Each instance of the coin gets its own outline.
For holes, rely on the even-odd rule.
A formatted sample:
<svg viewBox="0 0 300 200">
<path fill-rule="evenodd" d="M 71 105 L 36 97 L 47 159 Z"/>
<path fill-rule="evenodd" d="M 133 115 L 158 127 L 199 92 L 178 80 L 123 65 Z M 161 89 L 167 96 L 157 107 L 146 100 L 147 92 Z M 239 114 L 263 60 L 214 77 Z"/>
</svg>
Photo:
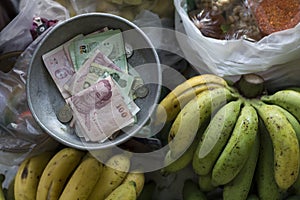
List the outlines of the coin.
<svg viewBox="0 0 300 200">
<path fill-rule="evenodd" d="M 125 44 L 125 53 L 127 58 L 130 58 L 133 54 L 133 48 L 130 44 L 126 43 Z"/>
<path fill-rule="evenodd" d="M 143 85 L 144 85 L 144 83 L 142 79 L 143 78 L 137 77 L 135 77 L 132 85 L 132 90 L 135 90 Z"/>
<path fill-rule="evenodd" d="M 59 111 L 57 117 L 60 122 L 65 123 L 70 122 L 72 120 L 73 116 L 72 110 L 71 109 L 69 105 L 67 104 L 65 104 Z"/>
<path fill-rule="evenodd" d="M 139 87 L 135 90 L 135 94 L 137 98 L 143 98 L 147 96 L 149 92 L 149 89 L 144 85 L 143 85 Z"/>
</svg>

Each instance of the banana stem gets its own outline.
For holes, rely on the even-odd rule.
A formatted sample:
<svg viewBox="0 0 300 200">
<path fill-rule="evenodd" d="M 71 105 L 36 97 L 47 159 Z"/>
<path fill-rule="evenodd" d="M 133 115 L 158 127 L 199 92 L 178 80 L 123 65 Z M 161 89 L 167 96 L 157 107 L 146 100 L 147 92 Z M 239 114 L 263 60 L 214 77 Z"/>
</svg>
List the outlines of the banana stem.
<svg viewBox="0 0 300 200">
<path fill-rule="evenodd" d="M 256 74 L 244 74 L 246 75 L 242 75 L 240 79 L 235 83 L 236 87 L 240 92 L 241 94 L 247 98 L 254 98 L 261 95 L 263 92 L 265 88 L 264 87 L 264 79 L 260 76 Z"/>
</svg>

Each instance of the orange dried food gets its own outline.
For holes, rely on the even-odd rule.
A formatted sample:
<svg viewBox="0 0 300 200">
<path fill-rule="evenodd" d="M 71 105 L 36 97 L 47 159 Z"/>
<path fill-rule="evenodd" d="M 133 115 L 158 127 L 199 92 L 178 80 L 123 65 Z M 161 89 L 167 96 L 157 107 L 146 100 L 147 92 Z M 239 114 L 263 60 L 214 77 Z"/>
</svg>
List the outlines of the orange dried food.
<svg viewBox="0 0 300 200">
<path fill-rule="evenodd" d="M 256 8 L 254 13 L 259 27 L 261 31 L 264 35 L 268 35 L 274 32 L 275 32 L 295 27 L 300 21 L 300 0 L 262 0 Z"/>
</svg>

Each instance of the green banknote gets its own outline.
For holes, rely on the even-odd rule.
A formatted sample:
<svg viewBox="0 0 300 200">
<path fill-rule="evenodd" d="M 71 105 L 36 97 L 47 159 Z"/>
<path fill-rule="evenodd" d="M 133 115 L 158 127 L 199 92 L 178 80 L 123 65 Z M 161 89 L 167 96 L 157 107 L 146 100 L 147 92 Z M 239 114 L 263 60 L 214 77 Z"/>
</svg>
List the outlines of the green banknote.
<svg viewBox="0 0 300 200">
<path fill-rule="evenodd" d="M 69 49 L 72 60 L 75 59 L 74 67 L 77 72 L 84 63 L 88 58 L 92 56 L 96 49 L 98 49 L 106 56 L 125 73 L 128 73 L 127 59 L 126 57 L 123 38 L 121 30 L 117 29 L 118 30 L 110 30 L 103 32 L 90 35 L 79 39 L 74 41 L 72 45 L 70 45 Z"/>
</svg>

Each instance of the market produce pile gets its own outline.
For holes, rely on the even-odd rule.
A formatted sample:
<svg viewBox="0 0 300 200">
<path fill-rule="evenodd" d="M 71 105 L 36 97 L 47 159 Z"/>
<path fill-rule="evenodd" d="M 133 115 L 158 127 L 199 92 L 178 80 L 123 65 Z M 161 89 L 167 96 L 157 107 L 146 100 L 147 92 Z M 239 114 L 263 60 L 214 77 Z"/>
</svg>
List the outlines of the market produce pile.
<svg viewBox="0 0 300 200">
<path fill-rule="evenodd" d="M 254 0 L 187 0 L 187 10 L 191 19 L 199 29 L 203 35 L 218 39 L 238 39 L 242 38 L 250 40 L 257 41 L 263 37 L 272 33 L 295 27 L 300 21 L 300 2 L 297 0 L 284 1 L 286 0 L 264 0 L 262 1 Z"/>
<path fill-rule="evenodd" d="M 300 105 L 300 89 L 295 87 L 279 90 L 274 93 L 268 93 L 264 86 L 263 78 L 254 74 L 243 75 L 240 80 L 230 85 L 222 78 L 212 74 L 205 74 L 190 78 L 172 90 L 160 103 L 156 111 L 157 124 L 171 123 L 168 139 L 169 150 L 165 158 L 166 167 L 162 171 L 165 175 L 179 171 L 192 163 L 193 170 L 199 177 L 199 187 L 204 192 L 211 192 L 218 188 L 223 188 L 223 199 L 238 200 L 246 199 L 252 193 L 258 194 L 260 200 L 281 199 L 288 195 L 300 194 L 299 158 L 300 124 Z"/>
</svg>

